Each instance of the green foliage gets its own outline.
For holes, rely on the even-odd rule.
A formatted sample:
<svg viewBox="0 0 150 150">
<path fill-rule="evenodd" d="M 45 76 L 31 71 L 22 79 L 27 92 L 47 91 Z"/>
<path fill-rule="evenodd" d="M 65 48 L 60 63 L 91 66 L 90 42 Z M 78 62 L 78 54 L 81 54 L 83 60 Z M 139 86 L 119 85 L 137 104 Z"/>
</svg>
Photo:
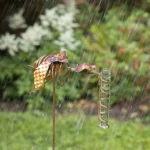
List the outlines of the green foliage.
<svg viewBox="0 0 150 150">
<path fill-rule="evenodd" d="M 110 149 L 114 150 L 134 150 L 132 149 L 141 150 L 150 150 L 150 138 L 149 134 L 150 130 L 150 126 L 148 124 L 147 126 L 142 124 L 139 119 L 135 120 L 134 122 L 130 121 L 126 122 L 120 122 L 113 120 L 110 121 L 110 128 L 106 130 L 97 127 L 97 117 L 93 116 L 92 117 L 81 115 L 71 115 L 67 115 L 67 118 L 65 115 L 56 117 L 56 149 L 61 150 L 65 149 L 66 150 L 85 150 L 92 149 L 97 150 L 101 149 L 106 150 Z M 43 114 L 42 117 L 36 117 L 28 113 L 0 113 L 0 119 L 1 117 L 0 126 L 0 149 L 3 150 L 7 149 L 8 150 L 25 150 L 30 149 L 43 150 L 51 150 L 52 136 L 51 127 L 52 123 L 51 122 L 51 118 Z"/>
<path fill-rule="evenodd" d="M 146 86 L 146 85 L 150 79 L 150 48 L 149 38 L 150 33 L 149 29 L 150 25 L 150 15 L 145 10 L 133 8 L 130 12 L 127 6 L 119 7 L 114 7 L 109 10 L 107 14 L 103 16 L 99 14 L 98 9 L 86 4 L 79 9 L 83 12 L 76 16 L 76 22 L 80 22 L 80 26 L 73 30 L 73 34 L 70 36 L 76 41 L 81 41 L 75 50 L 67 49 L 70 66 L 74 66 L 77 64 L 85 62 L 97 65 L 97 71 L 99 71 L 103 68 L 110 68 L 112 72 L 111 101 L 113 104 L 123 99 L 131 100 L 138 96 Z M 38 91 L 31 95 L 29 93 L 33 86 L 33 70 L 26 65 L 31 65 L 41 56 L 47 54 L 56 53 L 60 50 L 61 46 L 56 44 L 59 32 L 48 27 L 53 36 L 50 40 L 44 40 L 40 41 L 40 45 L 36 47 L 33 51 L 26 50 L 28 53 L 21 51 L 15 52 L 16 56 L 13 57 L 4 52 L 0 57 L 1 62 L 0 67 L 2 71 L 0 75 L 0 83 L 1 85 L 0 90 L 2 99 L 9 100 L 23 100 L 29 104 L 29 109 L 36 108 L 43 109 L 45 101 L 51 101 L 52 93 L 52 83 L 48 83 L 45 87 L 43 91 Z M 62 101 L 65 99 L 76 100 L 84 96 L 89 96 L 96 100 L 98 91 L 97 87 L 97 79 L 90 75 L 71 74 L 70 80 L 69 84 L 66 77 L 64 77 L 65 85 L 60 87 L 61 83 L 59 77 L 57 81 L 57 102 Z M 72 33 L 74 22 L 71 27 L 70 33 Z M 63 40 L 66 42 L 68 38 Z M 33 36 L 36 36 L 35 32 Z M 76 43 L 73 42 L 71 45 Z M 102 20 L 98 18 L 103 18 Z M 30 28 L 31 32 L 32 28 Z"/>
<path fill-rule="evenodd" d="M 112 72 L 112 103 L 119 101 L 117 100 L 125 99 L 129 100 L 133 99 L 138 96 L 150 79 L 150 67 L 149 69 L 150 61 L 149 63 L 150 58 L 149 54 L 150 52 L 150 48 L 149 50 L 150 44 L 148 38 L 150 33 L 149 29 L 150 25 L 150 15 L 142 9 L 133 9 L 129 14 L 128 8 L 124 6 L 124 9 L 120 7 L 112 8 L 105 17 L 105 21 L 100 23 L 99 25 L 91 25 L 89 32 L 89 36 L 84 38 L 87 47 L 87 51 L 85 55 L 88 56 L 89 61 L 97 65 L 99 70 L 103 68 L 111 68 Z"/>
<path fill-rule="evenodd" d="M 59 47 L 49 42 L 50 41 L 45 41 L 41 46 L 36 52 L 28 53 L 19 53 L 16 57 L 12 57 L 8 56 L 6 57 L 0 56 L 0 59 L 3 61 L 0 63 L 0 67 L 3 71 L 0 75 L 1 87 L 0 87 L 3 94 L 3 99 L 8 100 L 17 100 L 19 99 L 24 100 L 29 104 L 29 108 L 42 108 L 45 100 L 51 101 L 52 93 L 52 83 L 47 83 L 43 91 L 37 91 L 33 94 L 29 94 L 33 86 L 33 69 L 27 66 L 28 65 L 33 65 L 34 61 L 38 59 L 41 56 L 47 54 L 55 53 L 59 52 Z M 70 99 L 71 100 L 78 99 L 80 95 L 78 88 L 78 85 L 80 81 L 79 76 L 75 75 L 71 75 L 69 83 L 67 77 L 63 77 L 65 84 L 63 87 L 61 84 L 61 80 L 58 76 L 57 84 L 56 89 L 57 87 L 57 101 L 63 101 L 65 97 Z M 70 61 L 70 65 L 74 65 L 75 64 L 80 60 L 80 55 L 78 51 L 77 53 L 68 50 L 68 56 Z M 82 52 L 81 50 L 80 53 Z"/>
<path fill-rule="evenodd" d="M 33 25 L 28 27 L 25 32 L 21 33 L 19 37 L 13 34 L 7 34 L 1 37 L 0 50 L 1 48 L 4 52 L 1 53 L 0 58 L 1 61 L 0 66 L 1 70 L 3 70 L 0 75 L 0 80 L 1 88 L 0 86 L 1 95 L 2 99 L 6 100 L 23 100 L 29 104 L 29 109 L 36 108 L 42 109 L 45 101 L 51 101 L 52 93 L 52 84 L 48 83 L 43 91 L 39 91 L 34 94 L 29 94 L 33 86 L 33 69 L 28 67 L 27 65 L 32 65 L 37 59 L 43 55 L 47 54 L 58 53 L 62 47 L 67 51 L 70 62 L 68 64 L 73 65 L 80 61 L 80 57 L 82 53 L 84 46 L 80 44 L 80 38 L 83 34 L 81 30 L 77 28 L 76 31 L 74 28 L 78 26 L 78 23 L 74 23 L 75 17 L 77 11 L 76 7 L 72 3 L 74 9 L 70 10 L 70 8 L 64 5 L 59 5 L 51 9 L 47 9 L 44 14 L 40 16 L 40 20 Z M 72 75 L 73 77 L 71 78 L 69 83 L 67 83 L 68 78 L 64 76 L 62 80 L 58 77 L 57 88 L 57 102 L 62 101 L 65 99 L 72 99 L 70 100 L 78 99 L 80 95 L 78 88 L 79 86 L 80 80 L 78 76 Z M 15 46 L 12 45 L 13 41 L 18 41 L 18 38 L 22 47 L 18 44 Z M 65 82 L 65 86 L 61 87 L 61 80 Z M 22 18 L 22 14 L 16 14 Z M 16 23 L 15 20 L 12 19 L 12 23 Z M 80 51 L 75 51 L 76 47 Z M 62 19 L 64 22 L 60 23 Z M 10 53 L 12 49 L 14 52 Z"/>
</svg>

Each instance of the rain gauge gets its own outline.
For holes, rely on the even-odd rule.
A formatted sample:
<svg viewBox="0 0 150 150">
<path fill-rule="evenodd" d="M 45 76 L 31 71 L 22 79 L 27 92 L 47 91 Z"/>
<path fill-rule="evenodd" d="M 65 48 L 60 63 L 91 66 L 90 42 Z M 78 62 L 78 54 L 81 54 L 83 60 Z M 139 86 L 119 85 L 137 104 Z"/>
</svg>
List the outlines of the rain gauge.
<svg viewBox="0 0 150 150">
<path fill-rule="evenodd" d="M 99 120 L 98 125 L 100 127 L 106 129 L 109 127 L 108 123 L 109 113 L 109 109 L 110 93 L 110 87 L 111 73 L 109 69 L 105 68 L 103 69 L 102 69 L 100 74 L 99 81 L 99 93 L 98 100 L 99 98 L 98 103 L 98 122 Z"/>
</svg>

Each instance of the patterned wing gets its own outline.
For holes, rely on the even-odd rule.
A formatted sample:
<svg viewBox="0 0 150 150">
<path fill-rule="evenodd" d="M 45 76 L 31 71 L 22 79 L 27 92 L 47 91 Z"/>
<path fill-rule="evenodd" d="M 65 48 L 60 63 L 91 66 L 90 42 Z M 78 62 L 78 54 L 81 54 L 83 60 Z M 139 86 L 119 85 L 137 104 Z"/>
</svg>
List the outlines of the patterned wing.
<svg viewBox="0 0 150 150">
<path fill-rule="evenodd" d="M 42 89 L 45 83 L 45 79 L 47 75 L 47 70 L 48 72 L 49 66 L 52 64 L 48 62 L 44 62 L 42 63 L 35 69 L 34 74 L 34 86 L 36 90 L 38 90 Z"/>
<path fill-rule="evenodd" d="M 35 69 L 41 64 L 45 61 L 47 60 L 45 59 L 49 59 L 47 58 L 51 57 L 51 55 L 46 55 L 42 56 L 37 60 L 34 62 L 34 69 Z"/>
</svg>

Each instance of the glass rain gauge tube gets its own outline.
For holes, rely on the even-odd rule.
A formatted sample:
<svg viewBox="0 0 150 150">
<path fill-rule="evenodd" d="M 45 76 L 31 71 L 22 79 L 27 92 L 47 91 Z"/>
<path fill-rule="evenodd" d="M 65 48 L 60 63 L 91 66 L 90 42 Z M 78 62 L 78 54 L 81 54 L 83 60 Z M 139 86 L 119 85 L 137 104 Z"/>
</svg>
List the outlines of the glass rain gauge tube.
<svg viewBox="0 0 150 150">
<path fill-rule="evenodd" d="M 109 127 L 108 123 L 109 113 L 109 109 L 110 93 L 110 87 L 111 73 L 109 69 L 105 68 L 106 69 L 102 69 L 100 74 L 99 81 L 99 93 L 98 108 L 98 126 L 102 128 L 107 129 Z"/>
</svg>

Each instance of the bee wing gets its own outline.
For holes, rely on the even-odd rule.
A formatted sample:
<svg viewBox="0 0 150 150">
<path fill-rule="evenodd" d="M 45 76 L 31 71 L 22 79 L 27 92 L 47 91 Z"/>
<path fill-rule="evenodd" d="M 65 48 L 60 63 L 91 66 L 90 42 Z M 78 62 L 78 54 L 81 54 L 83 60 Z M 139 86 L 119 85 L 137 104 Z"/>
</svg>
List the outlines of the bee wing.
<svg viewBox="0 0 150 150">
<path fill-rule="evenodd" d="M 46 61 L 47 58 L 51 56 L 52 55 L 45 55 L 39 58 L 39 59 L 34 62 L 34 69 L 35 69 L 41 64 L 45 61 Z"/>
<path fill-rule="evenodd" d="M 34 74 L 34 86 L 36 90 L 39 90 L 43 88 L 45 81 L 45 79 L 47 75 L 49 68 L 51 64 L 52 63 L 46 62 L 45 61 L 43 62 L 35 69 Z"/>
</svg>

